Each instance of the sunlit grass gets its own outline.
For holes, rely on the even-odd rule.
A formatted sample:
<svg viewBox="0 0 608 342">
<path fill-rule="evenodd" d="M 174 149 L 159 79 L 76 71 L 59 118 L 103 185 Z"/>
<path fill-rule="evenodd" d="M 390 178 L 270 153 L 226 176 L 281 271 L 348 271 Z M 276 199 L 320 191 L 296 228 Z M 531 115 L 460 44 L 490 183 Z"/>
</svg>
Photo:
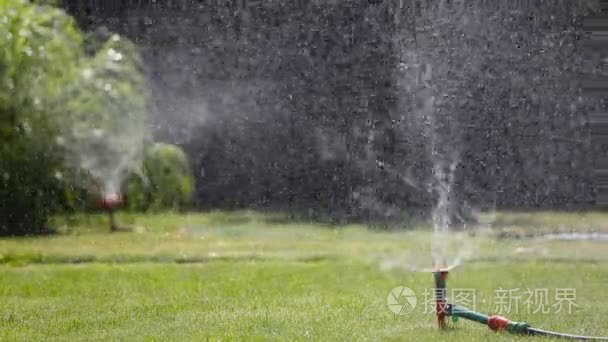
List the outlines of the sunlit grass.
<svg viewBox="0 0 608 342">
<path fill-rule="evenodd" d="M 178 214 L 174 213 L 139 215 L 123 213 L 118 216 L 119 222 L 134 229 L 131 233 L 109 233 L 107 218 L 103 215 L 75 216 L 68 220 L 60 216 L 53 221 L 62 233 L 46 237 L 6 238 L 0 239 L 0 262 L 13 264 L 79 262 L 195 262 L 231 259 L 256 259 L 303 260 L 340 258 L 389 261 L 383 263 L 405 267 L 429 267 L 432 234 L 427 226 L 412 230 L 399 229 L 374 231 L 362 225 L 333 226 L 311 222 L 294 222 L 286 220 L 279 214 L 266 214 L 245 211 L 233 213 L 217 212 L 202 214 Z M 507 260 L 525 260 L 539 258 L 546 260 L 608 260 L 608 253 L 604 243 L 591 241 L 547 241 L 543 239 L 499 238 L 513 236 L 505 233 L 505 224 L 511 216 L 500 213 L 493 230 L 468 230 L 452 233 L 450 240 L 452 246 L 449 252 L 468 261 Z M 520 225 L 518 229 L 526 232 L 549 231 L 551 219 L 539 219 L 549 214 L 539 214 L 538 222 L 531 225 Z M 519 220 L 519 214 L 511 214 L 512 220 Z M 602 222 L 600 214 L 596 214 L 596 222 Z M 579 219 L 569 219 L 573 222 L 585 221 Z"/>
<path fill-rule="evenodd" d="M 462 321 L 457 324 L 457 329 L 446 333 L 437 332 L 433 315 L 425 312 L 424 293 L 432 286 L 430 274 L 381 270 L 373 264 L 341 260 L 311 262 L 259 261 L 216 262 L 190 265 L 160 264 L 114 265 L 108 264 L 72 265 L 48 265 L 20 268 L 0 267 L 0 296 L 2 328 L 0 335 L 1 340 L 138 340 L 146 339 L 167 340 L 241 339 L 246 338 L 294 340 L 424 340 L 445 339 L 462 341 L 496 339 L 511 340 L 515 337 L 507 334 L 496 335 L 485 327 Z M 605 318 L 608 311 L 601 303 L 607 299 L 603 291 L 607 271 L 598 265 L 570 264 L 547 265 L 540 263 L 500 264 L 478 263 L 452 273 L 450 284 L 453 288 L 475 289 L 479 299 L 477 309 L 486 312 L 494 311 L 495 290 L 520 288 L 522 297 L 525 288 L 548 288 L 551 314 L 528 314 L 522 304 L 521 311 L 510 313 L 511 318 L 527 321 L 535 326 L 578 333 L 608 334 Z M 405 285 L 417 291 L 420 304 L 412 314 L 399 316 L 389 311 L 386 305 L 386 297 L 391 288 L 399 285 Z M 576 309 L 571 315 L 565 310 L 556 314 L 554 295 L 556 288 L 577 288 Z"/>
<path fill-rule="evenodd" d="M 245 211 L 236 213 L 119 215 L 120 222 L 137 229 L 129 233 L 109 233 L 105 216 L 79 216 L 67 221 L 60 216 L 54 221 L 63 233 L 53 236 L 0 239 L 0 340 L 203 340 L 207 339 L 352 340 L 511 340 L 519 338 L 506 334 L 495 335 L 484 327 L 461 321 L 453 331 L 441 333 L 436 330 L 433 316 L 422 312 L 424 305 L 420 304 L 415 314 L 400 316 L 392 314 L 386 306 L 386 295 L 394 286 L 405 285 L 415 290 L 421 302 L 426 289 L 433 286 L 429 273 L 409 271 L 429 266 L 431 233 L 428 229 L 373 231 L 362 225 L 332 226 L 303 221 L 291 222 L 279 213 L 271 215 Z M 508 316 L 542 328 L 599 335 L 608 334 L 605 282 L 608 278 L 608 244 L 598 241 L 550 241 L 539 238 L 498 238 L 492 231 L 454 232 L 452 251 L 463 252 L 464 265 L 450 275 L 449 287 L 475 289 L 480 311 L 493 312 L 494 290 L 519 288 L 522 298 L 524 289 L 548 288 L 551 302 L 556 288 L 576 288 L 578 309 L 571 313 L 527 313 L 525 308 Z M 548 230 L 556 222 L 569 222 L 583 230 L 581 217 L 556 214 L 562 221 L 543 213 L 536 217 L 498 214 L 494 227 L 501 229 L 515 221 L 524 230 Z M 601 224 L 608 214 L 591 214 L 587 221 Z"/>
</svg>

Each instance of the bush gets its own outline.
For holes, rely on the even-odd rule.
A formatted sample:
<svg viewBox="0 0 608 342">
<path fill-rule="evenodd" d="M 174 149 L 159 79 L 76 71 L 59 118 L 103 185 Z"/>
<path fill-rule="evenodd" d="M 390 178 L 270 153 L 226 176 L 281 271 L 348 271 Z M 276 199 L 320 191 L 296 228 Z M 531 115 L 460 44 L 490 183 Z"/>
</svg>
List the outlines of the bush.
<svg viewBox="0 0 608 342">
<path fill-rule="evenodd" d="M 4 142 L 0 146 L 0 235 L 9 235 L 39 233 L 48 231 L 45 225 L 47 217 L 55 204 L 53 200 L 60 194 L 61 190 L 58 183 L 47 170 L 53 165 L 53 159 L 38 146 L 27 142 L 24 138 L 20 137 L 8 143 Z"/>
<path fill-rule="evenodd" d="M 82 39 L 71 18 L 61 11 L 52 7 L 35 5 L 25 1 L 0 1 L 0 68 L 0 235 L 10 235 L 46 232 L 46 219 L 56 204 L 57 196 L 61 196 L 61 186 L 54 174 L 61 166 L 61 158 L 52 148 L 53 133 L 60 122 L 55 111 L 55 101 L 60 90 L 67 85 L 71 69 L 79 61 L 78 52 Z"/>
<path fill-rule="evenodd" d="M 194 188 L 194 179 L 186 155 L 178 146 L 158 143 L 147 150 L 144 162 L 142 175 L 133 175 L 127 184 L 127 196 L 130 210 L 160 210 L 169 209 L 176 210 L 183 209 L 190 204 Z"/>
</svg>

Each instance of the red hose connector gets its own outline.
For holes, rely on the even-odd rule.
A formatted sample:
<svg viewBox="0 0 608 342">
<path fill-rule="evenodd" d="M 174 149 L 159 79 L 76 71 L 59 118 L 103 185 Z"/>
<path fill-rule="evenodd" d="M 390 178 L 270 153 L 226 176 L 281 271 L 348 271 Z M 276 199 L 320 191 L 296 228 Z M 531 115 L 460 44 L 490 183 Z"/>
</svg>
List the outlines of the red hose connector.
<svg viewBox="0 0 608 342">
<path fill-rule="evenodd" d="M 494 315 L 489 317 L 488 324 L 489 328 L 494 331 L 505 330 L 507 330 L 509 327 L 510 320 L 506 318 L 501 316 Z"/>
</svg>

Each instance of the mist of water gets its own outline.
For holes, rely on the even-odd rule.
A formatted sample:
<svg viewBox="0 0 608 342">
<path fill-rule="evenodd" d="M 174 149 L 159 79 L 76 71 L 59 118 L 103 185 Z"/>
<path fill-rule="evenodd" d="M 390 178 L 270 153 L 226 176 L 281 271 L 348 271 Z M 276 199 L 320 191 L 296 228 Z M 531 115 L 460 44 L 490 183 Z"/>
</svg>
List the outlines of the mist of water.
<svg viewBox="0 0 608 342">
<path fill-rule="evenodd" d="M 450 232 L 453 227 L 456 207 L 455 198 L 455 183 L 456 169 L 460 161 L 459 157 L 460 151 L 455 134 L 451 132 L 457 129 L 449 113 L 436 110 L 435 101 L 432 67 L 431 63 L 422 63 L 415 53 L 408 64 L 414 66 L 416 76 L 405 85 L 411 89 L 417 89 L 416 100 L 419 105 L 411 116 L 417 129 L 423 132 L 422 137 L 425 142 L 427 159 L 431 165 L 431 173 L 426 181 L 428 191 L 434 195 L 435 203 L 431 215 L 432 236 L 431 241 L 431 253 L 432 265 L 438 267 L 445 267 L 460 263 L 466 251 L 463 241 L 454 242 L 454 238 Z"/>
<path fill-rule="evenodd" d="M 438 266 L 447 266 L 448 260 L 446 255 L 449 238 L 449 233 L 451 225 L 452 213 L 450 212 L 452 207 L 451 196 L 453 191 L 454 173 L 457 160 L 453 160 L 447 167 L 441 162 L 434 158 L 433 163 L 433 173 L 434 177 L 433 184 L 433 189 L 437 194 L 437 201 L 432 213 L 433 236 L 431 242 L 431 249 L 433 265 Z"/>
<path fill-rule="evenodd" d="M 104 49 L 100 50 L 96 57 L 86 64 L 81 73 L 75 78 L 73 88 L 66 91 L 69 110 L 65 113 L 66 119 L 62 121 L 61 134 L 56 140 L 65 152 L 65 160 L 70 168 L 86 174 L 87 183 L 92 179 L 93 184 L 85 184 L 87 188 L 92 188 L 103 196 L 120 194 L 123 183 L 129 175 L 140 171 L 148 128 L 146 124 L 147 100 L 145 93 L 145 83 L 135 68 L 135 58 L 127 55 L 119 50 L 120 38 L 113 36 Z M 82 181 L 83 177 L 74 177 L 76 181 Z"/>
<path fill-rule="evenodd" d="M 447 88 L 436 82 L 444 82 L 450 74 L 450 58 L 432 52 L 435 45 L 441 50 L 442 44 L 450 45 L 450 35 L 438 31 L 448 26 L 429 24 L 421 21 L 418 25 L 422 28 L 421 33 L 412 34 L 410 27 L 404 27 L 401 39 L 405 42 L 401 48 L 401 63 L 400 68 L 403 76 L 400 82 L 404 92 L 404 99 L 413 99 L 414 106 L 408 114 L 411 128 L 409 134 L 424 142 L 424 157 L 429 163 L 429 173 L 425 181 L 425 185 L 435 202 L 431 214 L 432 237 L 430 245 L 432 264 L 437 267 L 448 266 L 459 263 L 473 251 L 472 241 L 467 241 L 464 234 L 454 233 L 456 226 L 467 228 L 469 217 L 460 217 L 463 211 L 463 180 L 458 178 L 462 152 L 461 139 L 462 130 L 458 121 L 450 112 L 445 110 L 440 102 L 449 101 L 448 94 L 438 92 Z M 458 12 L 461 17 L 451 19 L 450 12 L 441 3 L 438 7 L 426 13 L 428 23 L 441 22 L 450 22 L 464 32 L 473 33 L 483 27 L 480 22 L 473 20 L 472 15 L 465 10 Z M 475 209 L 468 203 L 465 211 L 472 216 L 476 215 Z"/>
<path fill-rule="evenodd" d="M 146 134 L 145 126 L 137 120 L 132 120 L 130 115 L 126 114 L 116 118 L 110 123 L 112 127 L 108 127 L 101 122 L 93 120 L 88 120 L 69 128 L 65 135 L 59 139 L 65 141 L 64 146 L 68 153 L 66 159 L 71 166 L 86 172 L 93 179 L 98 190 L 104 195 L 111 195 L 120 193 L 123 182 L 130 173 L 139 170 L 143 157 L 143 146 Z"/>
</svg>

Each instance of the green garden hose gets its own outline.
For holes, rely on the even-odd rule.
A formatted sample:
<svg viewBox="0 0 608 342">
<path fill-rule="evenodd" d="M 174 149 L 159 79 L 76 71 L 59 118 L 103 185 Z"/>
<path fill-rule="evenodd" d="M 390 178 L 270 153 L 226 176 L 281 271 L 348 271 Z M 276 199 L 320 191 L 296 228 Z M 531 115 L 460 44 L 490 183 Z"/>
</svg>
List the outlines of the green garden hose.
<svg viewBox="0 0 608 342">
<path fill-rule="evenodd" d="M 462 318 L 486 325 L 495 331 L 507 331 L 512 333 L 564 338 L 578 340 L 608 340 L 608 337 L 596 337 L 576 335 L 567 334 L 554 332 L 533 328 L 528 323 L 522 322 L 518 322 L 512 321 L 504 317 L 495 315 L 490 316 L 474 311 L 464 307 L 453 305 L 448 305 L 446 315 L 451 317 L 456 322 L 458 318 Z"/>
<path fill-rule="evenodd" d="M 437 317 L 440 329 L 444 329 L 448 326 L 445 321 L 446 316 L 451 317 L 454 322 L 462 318 L 482 324 L 486 325 L 491 329 L 495 331 L 506 331 L 517 334 L 525 334 L 529 335 L 553 337 L 576 340 L 587 340 L 608 341 L 608 337 L 597 337 L 567 334 L 543 330 L 531 327 L 529 323 L 512 321 L 507 318 L 496 315 L 489 316 L 469 309 L 464 307 L 451 304 L 447 304 L 445 293 L 447 285 L 446 285 L 449 269 L 445 268 L 435 268 L 433 271 L 436 288 L 436 301 Z"/>
</svg>

